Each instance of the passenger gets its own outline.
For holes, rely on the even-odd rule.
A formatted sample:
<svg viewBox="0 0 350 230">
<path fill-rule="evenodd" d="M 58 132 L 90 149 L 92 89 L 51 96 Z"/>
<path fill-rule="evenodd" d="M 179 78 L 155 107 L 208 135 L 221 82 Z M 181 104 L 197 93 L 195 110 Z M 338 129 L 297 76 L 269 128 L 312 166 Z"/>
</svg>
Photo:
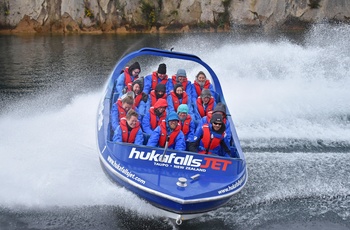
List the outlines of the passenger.
<svg viewBox="0 0 350 230">
<path fill-rule="evenodd" d="M 195 130 L 195 124 L 191 116 L 189 115 L 188 111 L 188 107 L 186 104 L 182 104 L 178 106 L 177 112 L 181 127 L 182 132 L 183 132 L 185 137 L 186 145 L 187 146 L 189 142 L 193 142 L 194 140 L 193 141 Z"/>
<path fill-rule="evenodd" d="M 147 146 L 154 147 L 165 147 L 166 143 L 167 141 L 168 143 L 168 149 L 173 149 L 181 151 L 184 151 L 186 148 L 186 146 L 183 132 L 181 130 L 181 125 L 179 124 L 179 120 L 178 115 L 174 112 L 172 112 L 167 116 L 166 121 L 164 119 L 162 122 L 152 133 L 148 141 Z"/>
<path fill-rule="evenodd" d="M 195 78 L 195 80 L 193 84 L 192 85 L 192 102 L 195 103 L 195 102 L 199 96 L 200 96 L 203 89 L 208 89 L 211 91 L 211 95 L 215 95 L 214 87 L 213 86 L 207 78 L 204 72 L 203 71 L 199 71 Z"/>
<path fill-rule="evenodd" d="M 125 94 L 123 98 L 119 98 L 116 103 L 115 102 L 112 106 L 111 115 L 111 122 L 113 131 L 115 131 L 115 130 L 119 124 L 121 118 L 125 117 L 128 111 L 132 108 L 135 110 L 137 110 L 135 106 L 134 105 L 134 100 L 132 96 L 128 94 Z"/>
<path fill-rule="evenodd" d="M 193 105 L 194 107 L 193 111 L 194 117 L 195 120 L 199 120 L 207 115 L 209 111 L 212 111 L 216 105 L 214 98 L 213 98 L 209 89 L 203 89 L 201 93 L 200 97 L 198 97 Z"/>
<path fill-rule="evenodd" d="M 159 65 L 158 70 L 153 72 L 151 75 L 147 75 L 144 79 L 144 87 L 143 92 L 144 92 L 148 94 L 153 90 L 155 89 L 158 84 L 164 84 L 166 87 L 166 91 L 168 94 L 168 86 L 169 82 L 168 80 L 168 76 L 166 73 L 166 64 L 163 63 Z"/>
<path fill-rule="evenodd" d="M 134 62 L 130 67 L 126 67 L 123 72 L 124 73 L 121 73 L 117 79 L 115 92 L 116 91 L 119 95 L 122 95 L 123 93 L 124 88 L 128 86 L 129 83 L 131 83 L 138 78 L 140 71 L 141 73 L 141 68 L 138 62 Z"/>
<path fill-rule="evenodd" d="M 226 136 L 225 130 L 226 128 L 221 114 L 213 114 L 209 124 L 205 124 L 198 129 L 194 137 L 194 142 L 189 143 L 189 150 L 192 152 L 197 152 L 203 154 L 213 154 L 221 156 L 230 156 L 230 149 L 228 148 L 229 144 L 225 140 L 225 134 Z"/>
<path fill-rule="evenodd" d="M 185 90 L 188 96 L 190 100 L 191 98 L 192 100 L 192 83 L 187 79 L 187 75 L 185 70 L 183 69 L 178 69 L 177 74 L 172 76 L 172 79 L 169 79 L 169 87 L 168 92 L 169 92 L 174 89 L 175 85 L 178 84 L 182 84 L 184 92 Z"/>
<path fill-rule="evenodd" d="M 117 127 L 113 137 L 113 141 L 116 142 L 120 142 L 133 143 L 138 145 L 142 145 L 144 140 L 143 134 L 142 131 L 139 120 L 138 119 L 138 114 L 135 110 L 131 109 L 127 112 L 126 117 L 121 118 L 120 123 L 121 124 Z"/>
<path fill-rule="evenodd" d="M 133 92 L 134 96 L 134 106 L 138 108 L 138 112 L 141 118 L 142 117 L 143 117 L 148 110 L 146 110 L 147 108 L 148 95 L 146 93 L 142 92 L 143 87 L 143 83 L 141 79 L 137 79 L 130 85 L 132 86 L 128 88 L 128 92 Z"/>
<path fill-rule="evenodd" d="M 172 111 L 176 112 L 180 104 L 186 104 L 190 110 L 189 112 L 192 116 L 193 114 L 193 110 L 191 105 L 190 98 L 187 93 L 183 90 L 183 88 L 182 84 L 176 84 L 174 88 L 175 89 L 171 91 L 167 97 L 168 107 L 168 112 L 172 112 Z"/>
<path fill-rule="evenodd" d="M 213 111 L 208 112 L 207 116 L 203 117 L 200 121 L 197 127 L 197 130 L 195 131 L 198 131 L 198 128 L 206 124 L 210 123 L 210 121 L 212 117 L 214 114 L 218 114 L 222 115 L 224 124 L 225 124 L 226 130 L 226 138 L 225 136 L 226 142 L 230 143 L 232 135 L 231 129 L 230 127 L 230 123 L 227 119 L 226 109 L 226 105 L 222 103 L 218 103 L 215 107 Z"/>
<path fill-rule="evenodd" d="M 167 115 L 166 111 L 167 105 L 168 107 L 166 100 L 161 98 L 161 99 L 158 100 L 153 107 L 150 107 L 149 112 L 145 114 L 145 115 L 142 120 L 142 128 L 144 132 L 150 135 L 157 126 L 161 124 L 161 121 L 166 119 L 166 115 Z"/>
<path fill-rule="evenodd" d="M 167 97 L 166 90 L 166 86 L 163 84 L 158 84 L 155 89 L 156 90 L 152 90 L 149 95 L 148 98 L 146 105 L 146 111 L 148 111 L 151 106 L 154 106 L 157 101 L 161 98 L 165 99 L 166 101 Z"/>
</svg>

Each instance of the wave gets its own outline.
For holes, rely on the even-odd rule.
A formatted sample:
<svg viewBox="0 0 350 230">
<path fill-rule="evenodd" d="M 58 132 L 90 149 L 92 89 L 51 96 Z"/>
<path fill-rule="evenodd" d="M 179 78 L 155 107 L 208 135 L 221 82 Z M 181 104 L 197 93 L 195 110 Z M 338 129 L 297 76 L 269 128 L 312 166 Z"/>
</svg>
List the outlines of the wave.
<svg viewBox="0 0 350 230">
<path fill-rule="evenodd" d="M 63 107 L 50 110 L 38 114 L 34 107 L 30 108 L 27 114 L 23 117 L 20 110 L 9 115 L 0 116 L 1 155 L 2 159 L 0 165 L 0 179 L 1 183 L 0 196 L 0 207 L 21 208 L 65 207 L 107 205 L 126 207 L 145 215 L 158 213 L 154 208 L 123 188 L 118 188 L 107 179 L 100 167 L 96 142 L 95 125 L 98 101 L 100 100 L 101 93 L 91 93 L 85 95 L 81 95 L 74 98 L 71 103 Z"/>
<path fill-rule="evenodd" d="M 178 43 L 183 44 L 191 44 L 185 50 L 189 49 L 195 53 L 201 54 L 201 58 L 209 64 L 216 72 L 220 79 L 226 98 L 227 103 L 236 126 L 238 134 L 242 142 L 243 147 L 254 149 L 259 148 L 272 149 L 276 147 L 290 149 L 297 146 L 299 150 L 310 148 L 321 149 L 325 147 L 332 149 L 342 149 L 349 150 L 350 142 L 350 92 L 347 88 L 350 83 L 350 46 L 347 40 L 350 33 L 350 26 L 346 25 L 332 26 L 326 24 L 316 25 L 304 36 L 304 40 L 297 43 L 284 38 L 272 41 L 267 41 L 262 38 L 252 38 L 245 41 L 235 40 L 231 37 L 222 42 L 213 40 L 207 41 L 204 37 L 199 46 L 192 46 L 194 42 L 187 39 Z M 209 53 L 207 47 L 211 47 Z"/>
</svg>

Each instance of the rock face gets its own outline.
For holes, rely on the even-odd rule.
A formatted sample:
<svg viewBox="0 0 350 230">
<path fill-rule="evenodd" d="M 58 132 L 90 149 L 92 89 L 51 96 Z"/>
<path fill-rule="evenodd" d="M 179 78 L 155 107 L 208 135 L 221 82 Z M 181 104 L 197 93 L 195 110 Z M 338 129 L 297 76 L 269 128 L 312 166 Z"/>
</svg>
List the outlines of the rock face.
<svg viewBox="0 0 350 230">
<path fill-rule="evenodd" d="M 324 21 L 350 23 L 350 0 L 344 0 L 56 0 L 33 0 L 29 1 L 17 0 L 0 0 L 0 29 L 15 32 L 41 32 L 64 33 L 95 32 L 161 32 L 201 30 L 229 30 L 234 27 L 260 28 L 266 31 L 287 28 L 303 27 L 312 23 Z"/>
</svg>

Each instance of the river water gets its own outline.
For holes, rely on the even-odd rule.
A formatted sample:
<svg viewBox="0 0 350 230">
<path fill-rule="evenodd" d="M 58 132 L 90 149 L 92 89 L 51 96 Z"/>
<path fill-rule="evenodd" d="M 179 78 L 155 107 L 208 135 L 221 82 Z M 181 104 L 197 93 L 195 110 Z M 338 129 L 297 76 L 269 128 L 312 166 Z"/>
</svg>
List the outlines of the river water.
<svg viewBox="0 0 350 230">
<path fill-rule="evenodd" d="M 107 179 L 99 164 L 95 134 L 95 124 L 97 109 L 106 79 L 119 58 L 127 52 L 147 46 L 192 53 L 200 57 L 212 67 L 219 77 L 247 160 L 249 175 L 248 182 L 244 189 L 223 207 L 199 218 L 184 222 L 180 229 L 350 229 L 350 57 L 350 26 L 316 25 L 305 33 L 269 35 L 233 33 L 223 34 L 131 35 L 82 35 L 62 36 L 46 35 L 0 36 L 0 191 L 0 229 L 173 229 L 178 227 L 160 217 L 156 209 L 123 188 L 118 188 Z M 149 74 L 146 69 L 156 69 L 158 62 L 144 68 L 141 75 Z M 177 70 L 168 63 L 170 74 Z M 193 77 L 194 72 L 188 67 L 187 72 Z"/>
</svg>

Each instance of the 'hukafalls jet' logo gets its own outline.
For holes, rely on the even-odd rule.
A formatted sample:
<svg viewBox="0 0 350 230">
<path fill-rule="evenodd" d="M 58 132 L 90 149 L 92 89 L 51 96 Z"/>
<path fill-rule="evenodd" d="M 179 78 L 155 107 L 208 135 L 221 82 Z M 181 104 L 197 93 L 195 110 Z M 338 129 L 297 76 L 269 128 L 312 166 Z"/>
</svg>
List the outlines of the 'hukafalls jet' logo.
<svg viewBox="0 0 350 230">
<path fill-rule="evenodd" d="M 210 168 L 213 170 L 219 170 L 226 171 L 228 165 L 232 164 L 232 162 L 228 160 L 216 158 L 206 157 L 203 159 L 196 159 L 194 155 L 187 154 L 184 158 L 183 156 L 179 156 L 175 153 L 168 154 L 163 156 L 163 159 L 161 153 L 157 153 L 156 150 L 152 150 L 151 152 L 139 151 L 138 152 L 135 147 L 130 151 L 129 158 L 132 159 L 136 159 L 148 161 L 160 162 L 172 165 L 176 165 L 181 166 L 199 168 L 206 169 Z"/>
</svg>

